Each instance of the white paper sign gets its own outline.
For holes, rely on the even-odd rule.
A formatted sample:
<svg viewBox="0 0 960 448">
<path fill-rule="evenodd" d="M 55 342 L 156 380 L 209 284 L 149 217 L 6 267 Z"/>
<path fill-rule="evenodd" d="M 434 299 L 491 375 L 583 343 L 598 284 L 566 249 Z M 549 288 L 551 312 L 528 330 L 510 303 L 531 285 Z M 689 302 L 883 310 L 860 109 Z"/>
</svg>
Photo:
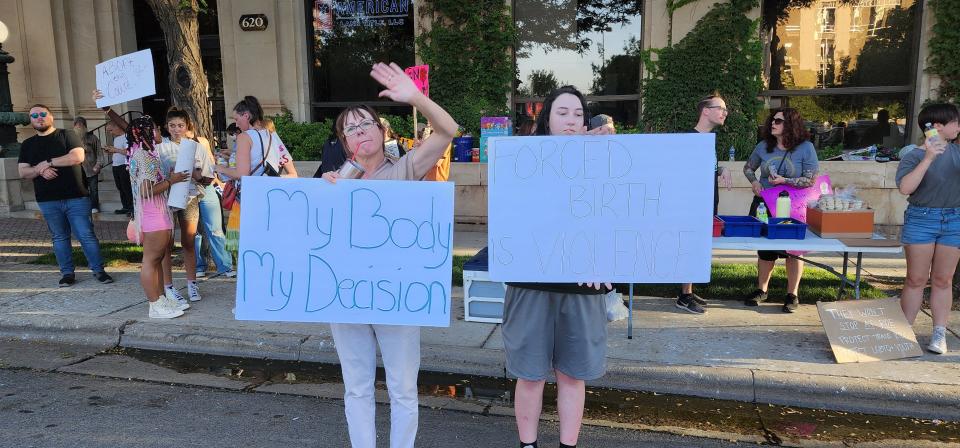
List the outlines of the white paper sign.
<svg viewBox="0 0 960 448">
<path fill-rule="evenodd" d="M 714 134 L 678 134 L 548 137 L 491 137 L 488 168 L 489 190 L 488 233 L 490 278 L 497 281 L 530 282 L 591 282 L 680 283 L 709 281 L 710 271 L 715 164 Z"/>
<path fill-rule="evenodd" d="M 366 323 L 447 327 L 450 323 L 453 225 L 453 183 L 442 182 L 339 180 L 335 185 L 320 179 L 293 179 L 269 177 L 243 177 L 242 182 L 242 201 L 235 317 L 239 320 Z"/>
<path fill-rule="evenodd" d="M 196 151 L 198 147 L 197 142 L 190 139 L 184 138 L 179 145 L 179 149 L 175 166 L 174 171 L 181 173 L 188 173 L 190 176 L 185 181 L 176 183 L 171 185 L 168 197 L 168 206 L 180 209 L 185 209 L 192 180 L 192 175 L 195 165 Z"/>
<path fill-rule="evenodd" d="M 146 49 L 111 59 L 96 65 L 96 81 L 97 89 L 103 93 L 104 97 L 96 101 L 97 107 L 109 106 L 156 94 L 153 61 L 150 49 Z"/>
</svg>

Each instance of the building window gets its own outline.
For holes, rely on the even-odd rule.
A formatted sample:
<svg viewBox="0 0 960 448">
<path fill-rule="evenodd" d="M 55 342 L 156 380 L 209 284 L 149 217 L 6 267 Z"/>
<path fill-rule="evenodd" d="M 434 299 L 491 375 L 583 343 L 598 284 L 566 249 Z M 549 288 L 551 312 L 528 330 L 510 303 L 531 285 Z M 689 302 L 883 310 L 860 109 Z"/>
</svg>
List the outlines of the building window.
<svg viewBox="0 0 960 448">
<path fill-rule="evenodd" d="M 814 0 L 807 6 L 788 9 L 771 31 L 767 99 L 770 106 L 787 105 L 798 108 L 815 134 L 815 143 L 819 149 L 829 146 L 843 145 L 845 149 L 855 149 L 875 144 L 883 146 L 902 146 L 909 131 L 917 50 L 915 35 L 919 6 L 915 0 L 863 0 L 855 2 L 844 2 L 832 0 Z M 884 123 L 888 115 L 891 124 Z"/>
<path fill-rule="evenodd" d="M 410 108 L 391 101 L 380 101 L 377 96 L 382 87 L 369 76 L 371 67 L 375 62 L 392 61 L 403 67 L 414 66 L 414 9 L 412 0 L 377 2 L 347 0 L 306 0 L 308 9 L 312 14 L 308 34 L 312 57 L 311 90 L 314 119 L 334 118 L 345 106 L 356 104 L 366 104 L 374 106 L 381 112 L 394 114 L 409 113 Z"/>
<path fill-rule="evenodd" d="M 594 0 L 514 0 L 514 16 L 520 36 L 520 44 L 516 54 L 517 78 L 514 100 L 517 121 L 534 117 L 539 109 L 535 106 L 554 88 L 564 85 L 573 85 L 587 96 L 591 114 L 604 113 L 612 116 L 618 125 L 637 126 L 639 102 L 642 1 L 603 2 Z"/>
</svg>

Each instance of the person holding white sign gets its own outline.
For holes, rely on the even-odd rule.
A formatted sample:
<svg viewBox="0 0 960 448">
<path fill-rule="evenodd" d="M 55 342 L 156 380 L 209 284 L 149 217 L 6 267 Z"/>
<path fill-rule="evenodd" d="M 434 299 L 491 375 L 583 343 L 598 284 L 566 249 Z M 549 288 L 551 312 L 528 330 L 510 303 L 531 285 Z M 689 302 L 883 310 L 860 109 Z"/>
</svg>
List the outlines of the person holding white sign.
<svg viewBox="0 0 960 448">
<path fill-rule="evenodd" d="M 148 316 L 152 318 L 174 318 L 182 315 L 183 311 L 178 304 L 164 294 L 162 284 L 163 275 L 162 261 L 171 242 L 173 225 L 171 213 L 167 205 L 167 194 L 172 185 L 184 181 L 190 176 L 186 173 L 166 172 L 162 169 L 162 164 L 154 142 L 155 126 L 150 116 L 143 116 L 134 120 L 127 128 L 127 138 L 131 155 L 130 162 L 130 171 L 134 203 L 133 239 L 143 245 L 143 252 L 140 281 L 149 303 Z"/>
<path fill-rule="evenodd" d="M 176 218 L 181 230 L 181 242 L 185 272 L 187 279 L 187 290 L 189 301 L 200 301 L 201 297 L 196 281 L 195 239 L 199 221 L 199 202 L 203 187 L 212 181 L 214 162 L 204 139 L 197 142 L 198 146 L 193 158 L 194 162 L 188 190 L 186 206 L 181 210 L 173 210 L 173 214 Z M 173 171 L 176 164 L 182 141 L 192 126 L 190 115 L 182 109 L 171 107 L 166 114 L 166 125 L 171 140 L 157 145 L 157 150 L 166 171 Z M 166 296 L 178 302 L 183 310 L 190 308 L 187 299 L 182 296 L 173 285 L 172 270 L 172 241 L 171 246 L 165 255 L 163 263 L 164 271 L 164 291 Z"/>
<path fill-rule="evenodd" d="M 376 353 L 379 344 L 391 402 L 390 447 L 395 448 L 413 447 L 418 426 L 418 408 L 417 379 L 420 362 L 420 328 L 412 326 L 356 324 L 342 324 L 332 323 L 331 328 L 341 365 L 345 389 L 345 411 L 351 443 L 354 448 L 375 448 L 376 442 L 374 386 L 377 362 Z M 384 154 L 384 128 L 377 113 L 367 106 L 351 106 L 341 112 L 336 121 L 336 132 L 348 153 L 355 157 L 345 163 L 355 163 L 362 167 L 361 179 L 394 180 L 419 180 L 435 166 L 452 140 L 458 126 L 450 115 L 421 92 L 399 66 L 379 63 L 373 66 L 371 76 L 386 88 L 378 96 L 411 105 L 434 124 L 434 133 L 422 143 L 419 148 L 394 161 Z M 341 177 L 336 170 L 323 173 L 322 178 L 334 184 Z"/>
<path fill-rule="evenodd" d="M 607 326 L 605 296 L 613 287 L 608 283 L 569 284 L 551 283 L 507 283 L 502 330 L 506 355 L 506 367 L 509 373 L 517 377 L 514 405 L 521 448 L 536 448 L 545 381 L 552 372 L 556 375 L 558 389 L 557 406 L 560 420 L 560 447 L 575 447 L 579 436 L 585 399 L 585 381 L 603 377 L 606 368 Z M 570 136 L 586 134 L 588 121 L 586 100 L 573 86 L 565 86 L 551 92 L 545 99 L 543 111 L 537 119 L 534 135 Z M 610 126 L 601 126 L 588 133 L 593 134 L 608 134 L 612 131 Z"/>
</svg>

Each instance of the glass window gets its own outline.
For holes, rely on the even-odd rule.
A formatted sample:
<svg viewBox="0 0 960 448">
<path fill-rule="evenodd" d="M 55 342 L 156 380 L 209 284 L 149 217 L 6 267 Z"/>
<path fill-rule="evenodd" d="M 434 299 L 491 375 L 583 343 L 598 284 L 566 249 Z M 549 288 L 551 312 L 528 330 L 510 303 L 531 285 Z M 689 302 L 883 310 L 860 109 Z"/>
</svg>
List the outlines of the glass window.
<svg viewBox="0 0 960 448">
<path fill-rule="evenodd" d="M 873 145 L 880 147 L 898 149 L 906 144 L 906 137 L 910 130 L 909 126 L 916 126 L 914 119 L 908 116 L 908 93 L 896 94 L 844 95 L 826 95 L 771 98 L 771 106 L 793 107 L 799 111 L 811 133 L 811 139 L 818 151 L 837 151 L 863 148 Z M 761 119 L 765 119 L 770 111 L 764 111 Z"/>
<path fill-rule="evenodd" d="M 855 2 L 844 2 L 832 0 L 814 0 L 809 6 L 789 10 L 786 18 L 778 23 L 773 32 L 771 44 L 771 66 L 769 84 L 770 90 L 845 87 L 898 86 L 911 85 L 911 63 L 914 53 L 915 16 L 917 9 L 916 0 L 862 0 Z"/>
<path fill-rule="evenodd" d="M 591 113 L 608 113 L 617 122 L 635 126 L 637 119 L 636 109 L 639 100 L 642 0 L 633 0 L 612 2 L 601 0 L 514 0 L 514 15 L 520 38 L 516 59 L 518 77 L 515 94 L 518 99 L 541 98 L 558 86 L 572 85 L 596 102 L 591 105 Z M 517 104 L 516 112 L 518 120 L 527 115 L 527 102 Z M 612 101 L 601 98 L 610 95 L 634 95 Z"/>
<path fill-rule="evenodd" d="M 392 61 L 403 67 L 414 66 L 413 0 L 382 2 L 339 0 L 306 0 L 312 13 L 312 26 L 308 29 L 313 52 L 312 93 L 314 105 L 318 107 L 322 103 L 376 102 L 380 87 L 369 75 L 371 66 L 376 62 Z"/>
</svg>

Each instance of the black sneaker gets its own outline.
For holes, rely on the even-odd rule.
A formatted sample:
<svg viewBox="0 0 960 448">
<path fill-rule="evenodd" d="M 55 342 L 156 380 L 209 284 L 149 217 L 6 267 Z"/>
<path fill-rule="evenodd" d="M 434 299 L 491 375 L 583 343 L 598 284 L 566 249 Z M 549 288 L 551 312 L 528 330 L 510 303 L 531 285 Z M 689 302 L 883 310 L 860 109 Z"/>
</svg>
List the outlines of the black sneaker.
<svg viewBox="0 0 960 448">
<path fill-rule="evenodd" d="M 59 288 L 70 287 L 76 283 L 75 274 L 67 274 L 62 276 L 62 277 L 59 281 Z"/>
<path fill-rule="evenodd" d="M 120 215 L 125 214 L 129 214 L 129 211 L 126 209 L 122 208 L 114 211 L 114 214 Z"/>
<path fill-rule="evenodd" d="M 798 309 L 799 305 L 799 299 L 796 295 L 788 293 L 785 297 L 783 306 L 782 311 L 785 313 L 793 313 Z"/>
<path fill-rule="evenodd" d="M 100 283 L 105 284 L 113 283 L 114 279 L 109 275 L 105 272 L 99 272 L 94 274 L 95 277 Z"/>
<path fill-rule="evenodd" d="M 704 306 L 708 304 L 706 300 L 694 293 L 692 293 L 688 295 L 693 301 L 699 305 Z"/>
<path fill-rule="evenodd" d="M 693 314 L 704 314 L 705 312 L 704 308 L 697 303 L 692 297 L 691 295 L 682 294 L 677 300 L 675 306 L 679 309 L 686 311 Z"/>
<path fill-rule="evenodd" d="M 761 303 L 766 301 L 768 297 L 766 292 L 760 289 L 756 289 L 749 298 L 744 301 L 744 305 L 753 307 L 757 306 Z"/>
</svg>

